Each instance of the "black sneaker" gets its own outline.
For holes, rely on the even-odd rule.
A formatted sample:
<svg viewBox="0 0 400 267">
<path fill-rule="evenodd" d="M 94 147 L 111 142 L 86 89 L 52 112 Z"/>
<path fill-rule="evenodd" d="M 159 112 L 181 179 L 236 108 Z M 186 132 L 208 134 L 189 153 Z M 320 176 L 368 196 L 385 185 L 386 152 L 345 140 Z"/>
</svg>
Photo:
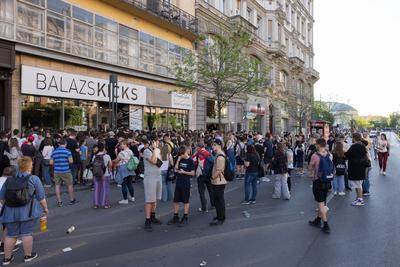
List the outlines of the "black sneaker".
<svg viewBox="0 0 400 267">
<path fill-rule="evenodd" d="M 218 226 L 223 224 L 225 222 L 217 219 L 216 219 L 214 220 L 210 223 L 210 226 Z"/>
<path fill-rule="evenodd" d="M 147 232 L 152 232 L 153 230 L 151 223 L 151 222 L 150 220 L 146 220 L 144 226 L 144 230 Z"/>
<path fill-rule="evenodd" d="M 63 202 L 57 202 L 57 207 L 62 207 L 63 206 Z"/>
<path fill-rule="evenodd" d="M 320 228 L 321 226 L 321 219 L 319 218 L 315 218 L 314 220 L 310 221 L 309 222 L 310 225 L 316 227 Z"/>
<path fill-rule="evenodd" d="M 183 216 L 179 223 L 179 227 L 180 225 L 181 227 L 188 224 L 188 217 L 184 216 L 184 218 Z"/>
<path fill-rule="evenodd" d="M 167 224 L 170 225 L 174 225 L 179 223 L 179 217 L 178 216 L 174 216 L 170 221 L 169 220 Z"/>
<path fill-rule="evenodd" d="M 79 203 L 79 201 L 75 199 L 71 201 L 70 200 L 69 205 L 74 205 L 78 203 Z"/>
<path fill-rule="evenodd" d="M 6 266 L 10 264 L 14 259 L 14 257 L 12 254 L 11 258 L 7 259 L 4 258 L 2 262 L 2 266 Z"/>
<path fill-rule="evenodd" d="M 39 256 L 38 255 L 36 252 L 31 252 L 31 255 L 30 256 L 26 256 L 24 257 L 24 261 L 25 263 L 30 262 Z"/>
<path fill-rule="evenodd" d="M 328 234 L 330 234 L 330 228 L 328 224 L 326 223 L 325 222 L 321 230 L 325 233 Z"/>
<path fill-rule="evenodd" d="M 151 219 L 151 223 L 154 224 L 161 225 L 162 223 L 162 221 L 161 221 L 155 217 L 152 217 Z"/>
</svg>

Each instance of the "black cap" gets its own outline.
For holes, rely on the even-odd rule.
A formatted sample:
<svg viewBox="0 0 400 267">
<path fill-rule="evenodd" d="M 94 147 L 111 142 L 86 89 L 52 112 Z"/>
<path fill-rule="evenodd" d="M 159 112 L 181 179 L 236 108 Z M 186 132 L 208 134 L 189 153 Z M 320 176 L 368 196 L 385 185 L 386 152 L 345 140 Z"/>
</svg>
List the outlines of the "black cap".
<svg viewBox="0 0 400 267">
<path fill-rule="evenodd" d="M 220 139 L 216 139 L 212 142 L 214 142 L 214 144 L 221 145 L 219 146 L 223 147 L 223 143 Z"/>
</svg>

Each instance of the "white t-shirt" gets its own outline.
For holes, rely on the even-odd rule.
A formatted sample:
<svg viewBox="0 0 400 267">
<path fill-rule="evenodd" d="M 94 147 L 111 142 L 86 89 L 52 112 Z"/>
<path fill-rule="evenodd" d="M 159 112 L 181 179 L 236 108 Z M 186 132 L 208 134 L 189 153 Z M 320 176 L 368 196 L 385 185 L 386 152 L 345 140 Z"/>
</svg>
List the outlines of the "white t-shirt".
<svg viewBox="0 0 400 267">
<path fill-rule="evenodd" d="M 118 157 L 122 160 L 119 162 L 119 166 L 123 165 L 128 163 L 130 159 L 133 155 L 133 152 L 129 149 L 128 149 L 121 151 L 118 155 Z"/>
<path fill-rule="evenodd" d="M 1 190 L 3 186 L 7 179 L 8 178 L 3 176 L 1 177 L 0 178 L 0 190 Z M 0 202 L 0 210 L 2 208 L 2 204 Z"/>
<path fill-rule="evenodd" d="M 44 159 L 51 159 L 52 154 L 54 150 L 54 147 L 50 145 L 46 145 L 48 146 L 44 146 L 42 153 Z"/>
<path fill-rule="evenodd" d="M 144 163 L 144 171 L 145 179 L 148 178 L 160 178 L 161 170 L 155 165 L 149 162 L 149 161 L 147 160 L 151 158 L 153 153 L 155 153 L 157 158 L 161 159 L 160 158 L 160 151 L 157 147 L 155 150 L 151 150 L 148 148 L 146 148 L 143 153 Z"/>
</svg>

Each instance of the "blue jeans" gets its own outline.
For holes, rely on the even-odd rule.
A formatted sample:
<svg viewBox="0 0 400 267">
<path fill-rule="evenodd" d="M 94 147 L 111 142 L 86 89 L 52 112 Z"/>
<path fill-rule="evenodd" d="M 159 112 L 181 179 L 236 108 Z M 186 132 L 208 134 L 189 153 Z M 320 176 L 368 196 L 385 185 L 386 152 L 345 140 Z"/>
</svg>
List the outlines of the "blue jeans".
<svg viewBox="0 0 400 267">
<path fill-rule="evenodd" d="M 333 180 L 332 183 L 332 188 L 334 192 L 344 192 L 345 188 L 345 186 L 344 175 L 335 175 Z"/>
<path fill-rule="evenodd" d="M 364 193 L 368 192 L 369 194 L 370 187 L 369 174 L 371 170 L 371 168 L 366 168 L 366 176 L 365 180 L 364 180 L 362 185 L 363 191 Z"/>
<path fill-rule="evenodd" d="M 124 201 L 125 200 L 127 200 L 128 194 L 128 190 L 131 197 L 134 197 L 134 189 L 132 183 L 133 176 L 128 176 L 124 178 L 122 183 L 121 185 L 121 189 Z"/>
<path fill-rule="evenodd" d="M 46 185 L 50 185 L 52 184 L 50 168 L 50 165 L 48 165 L 44 164 L 44 161 L 42 161 L 42 176 L 44 180 L 44 182 Z"/>
<path fill-rule="evenodd" d="M 258 172 L 250 172 L 252 173 L 246 172 L 245 177 L 245 182 L 244 180 L 245 186 L 245 201 L 255 201 L 256 199 L 257 192 L 257 188 Z"/>
<path fill-rule="evenodd" d="M 168 181 L 167 180 L 168 171 L 167 170 L 163 170 L 162 172 L 161 170 L 162 184 L 162 195 L 161 200 L 164 202 L 171 201 L 173 198 L 173 189 L 172 182 Z"/>
<path fill-rule="evenodd" d="M 77 180 L 77 174 L 78 168 L 77 164 L 70 164 L 71 174 L 73 179 L 73 183 L 75 184 Z"/>
</svg>

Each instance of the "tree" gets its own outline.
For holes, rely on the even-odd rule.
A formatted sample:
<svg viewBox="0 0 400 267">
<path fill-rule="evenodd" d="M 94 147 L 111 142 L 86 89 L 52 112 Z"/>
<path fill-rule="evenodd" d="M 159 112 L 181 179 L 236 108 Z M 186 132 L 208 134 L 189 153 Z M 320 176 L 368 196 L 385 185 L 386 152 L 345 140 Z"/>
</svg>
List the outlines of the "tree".
<svg viewBox="0 0 400 267">
<path fill-rule="evenodd" d="M 187 53 L 184 57 L 183 64 L 174 66 L 178 86 L 185 92 L 190 92 L 198 89 L 215 99 L 217 107 L 216 109 L 220 129 L 222 129 L 222 124 L 221 111 L 233 97 L 249 94 L 255 94 L 267 89 L 269 82 L 269 76 L 266 68 L 262 66 L 260 61 L 248 53 L 248 49 L 252 43 L 252 35 L 237 24 L 232 24 L 228 32 L 218 35 L 206 36 L 202 36 L 196 41 L 197 53 Z"/>
<path fill-rule="evenodd" d="M 389 126 L 394 128 L 398 126 L 400 122 L 400 113 L 396 112 L 389 114 Z"/>
<path fill-rule="evenodd" d="M 290 107 L 288 111 L 290 117 L 296 122 L 298 129 L 299 133 L 303 132 L 302 131 L 302 125 L 303 127 L 305 121 L 310 118 L 312 111 L 312 99 L 303 94 L 292 93 L 291 95 L 289 92 L 289 97 Z"/>
<path fill-rule="evenodd" d="M 359 129 L 359 130 L 366 129 L 371 127 L 371 124 L 368 118 L 358 116 L 353 118 L 353 127 Z"/>
<path fill-rule="evenodd" d="M 312 118 L 316 120 L 323 120 L 329 122 L 330 125 L 333 125 L 335 120 L 333 115 L 329 110 L 329 108 L 326 103 L 318 101 L 314 101 L 313 105 Z"/>
</svg>

